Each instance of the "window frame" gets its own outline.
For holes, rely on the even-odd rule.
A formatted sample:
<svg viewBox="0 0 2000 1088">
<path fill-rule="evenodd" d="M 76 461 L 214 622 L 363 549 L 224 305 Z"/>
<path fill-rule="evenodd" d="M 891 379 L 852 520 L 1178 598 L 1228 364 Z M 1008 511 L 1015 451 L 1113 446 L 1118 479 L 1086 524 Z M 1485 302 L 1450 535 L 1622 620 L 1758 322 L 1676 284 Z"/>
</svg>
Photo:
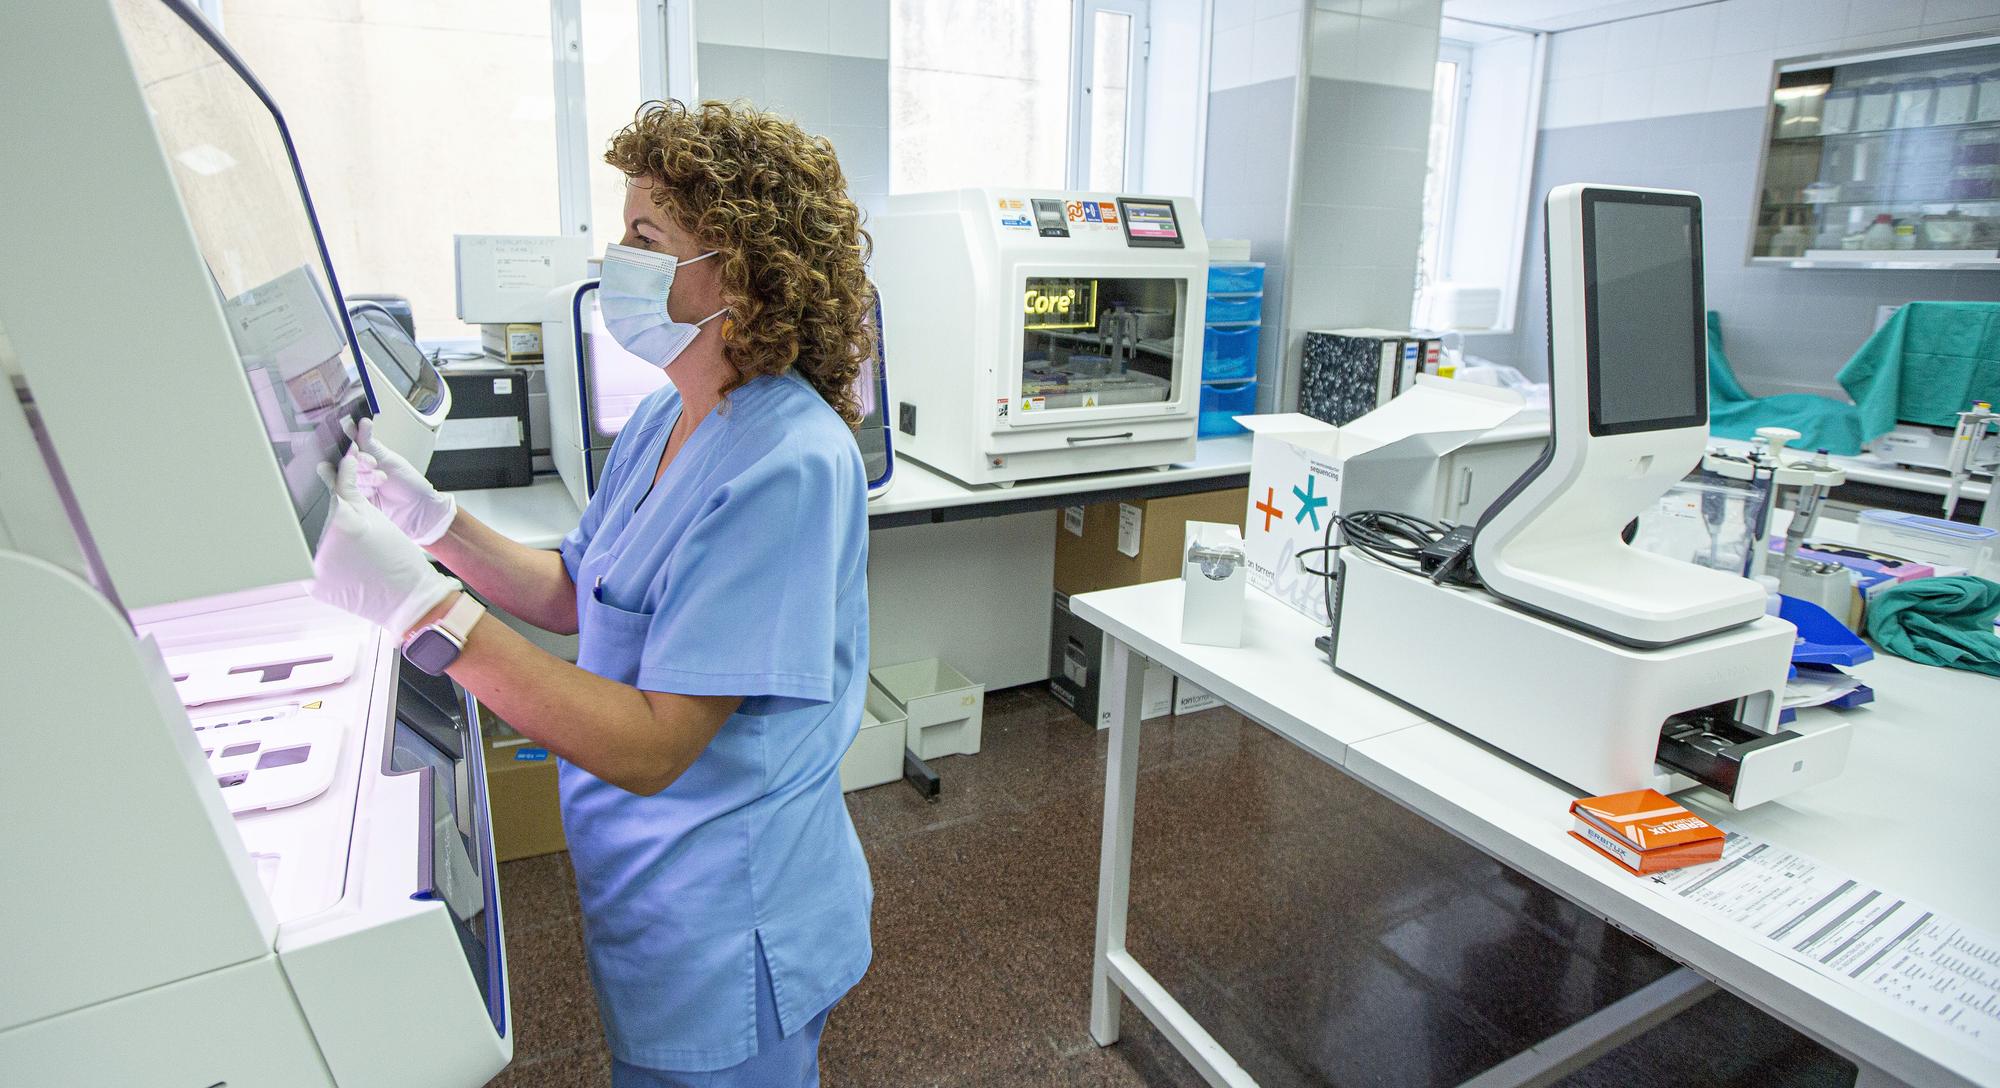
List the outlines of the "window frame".
<svg viewBox="0 0 2000 1088">
<path fill-rule="evenodd" d="M 1474 51 L 1469 43 L 1446 39 L 1439 42 L 1438 62 L 1454 63 L 1457 67 L 1454 94 L 1456 99 L 1447 145 L 1448 163 L 1441 195 L 1438 225 L 1437 278 L 1442 279 L 1442 271 L 1451 267 L 1452 252 L 1458 208 L 1458 198 L 1463 179 L 1466 121 L 1475 73 L 1473 62 Z"/>
<path fill-rule="evenodd" d="M 1132 43 L 1128 54 L 1126 124 L 1123 170 L 1116 192 L 1137 193 L 1143 169 L 1147 69 L 1151 43 L 1150 0 L 1072 0 L 1072 16 L 1068 150 L 1065 174 L 1070 190 L 1090 190 L 1091 106 L 1096 17 L 1100 13 L 1127 15 L 1132 21 Z"/>
</svg>

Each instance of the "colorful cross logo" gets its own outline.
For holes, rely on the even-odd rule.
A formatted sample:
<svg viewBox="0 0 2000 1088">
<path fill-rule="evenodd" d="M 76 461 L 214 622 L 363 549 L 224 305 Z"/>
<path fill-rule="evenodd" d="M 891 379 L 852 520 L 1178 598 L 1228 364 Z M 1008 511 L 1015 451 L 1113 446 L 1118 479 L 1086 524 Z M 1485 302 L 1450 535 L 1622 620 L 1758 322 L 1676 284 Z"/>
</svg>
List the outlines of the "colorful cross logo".
<svg viewBox="0 0 2000 1088">
<path fill-rule="evenodd" d="M 1265 532 L 1270 532 L 1272 519 L 1283 520 L 1285 516 L 1283 512 L 1273 504 L 1274 494 L 1274 488 L 1267 488 L 1266 499 L 1254 504 L 1254 508 L 1263 514 L 1265 518 Z"/>
<path fill-rule="evenodd" d="M 1313 530 L 1320 530 L 1317 509 L 1327 505 L 1327 498 L 1314 495 L 1316 479 L 1309 475 L 1304 490 L 1294 486 L 1291 491 L 1301 502 L 1301 509 L 1294 520 L 1301 522 L 1306 521 L 1309 514 Z"/>
</svg>

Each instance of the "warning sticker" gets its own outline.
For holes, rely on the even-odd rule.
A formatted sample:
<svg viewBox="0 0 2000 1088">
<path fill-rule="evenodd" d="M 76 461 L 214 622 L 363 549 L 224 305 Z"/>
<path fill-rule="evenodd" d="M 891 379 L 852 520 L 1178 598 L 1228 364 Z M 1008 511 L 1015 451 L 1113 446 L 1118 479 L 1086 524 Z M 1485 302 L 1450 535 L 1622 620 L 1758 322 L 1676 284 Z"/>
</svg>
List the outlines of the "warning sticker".
<svg viewBox="0 0 2000 1088">
<path fill-rule="evenodd" d="M 996 399 L 996 421 L 1006 421 L 1009 415 L 1010 400 L 1006 397 L 1001 397 Z"/>
<path fill-rule="evenodd" d="M 1119 221 L 1115 204 L 1111 202 L 1099 202 L 1098 205 L 1101 222 L 1108 224 L 1117 224 Z"/>
<path fill-rule="evenodd" d="M 1027 412 L 1041 411 L 1046 409 L 1046 397 L 1037 396 L 1022 399 L 1020 406 L 1022 412 Z"/>
</svg>

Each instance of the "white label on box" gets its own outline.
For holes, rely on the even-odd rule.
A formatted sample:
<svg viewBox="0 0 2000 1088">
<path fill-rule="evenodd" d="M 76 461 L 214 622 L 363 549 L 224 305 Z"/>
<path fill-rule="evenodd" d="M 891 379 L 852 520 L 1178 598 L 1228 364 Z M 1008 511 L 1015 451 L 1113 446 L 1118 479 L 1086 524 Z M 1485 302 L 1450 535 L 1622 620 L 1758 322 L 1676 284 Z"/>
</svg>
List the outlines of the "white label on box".
<svg viewBox="0 0 2000 1088">
<path fill-rule="evenodd" d="M 517 447 L 521 444 L 520 419 L 512 416 L 493 417 L 449 418 L 438 428 L 435 451 L 443 451 Z"/>
<path fill-rule="evenodd" d="M 1064 507 L 1062 513 L 1062 525 L 1065 531 L 1076 537 L 1082 537 L 1084 533 L 1084 507 L 1080 505 Z"/>
<path fill-rule="evenodd" d="M 513 382 L 511 378 L 500 378 L 493 381 L 493 393 L 496 395 L 510 395 L 513 387 Z"/>
<path fill-rule="evenodd" d="M 1127 503 L 1121 503 L 1119 509 L 1119 522 L 1117 546 L 1117 552 L 1136 559 L 1139 554 L 1143 512 L 1141 508 Z"/>
</svg>

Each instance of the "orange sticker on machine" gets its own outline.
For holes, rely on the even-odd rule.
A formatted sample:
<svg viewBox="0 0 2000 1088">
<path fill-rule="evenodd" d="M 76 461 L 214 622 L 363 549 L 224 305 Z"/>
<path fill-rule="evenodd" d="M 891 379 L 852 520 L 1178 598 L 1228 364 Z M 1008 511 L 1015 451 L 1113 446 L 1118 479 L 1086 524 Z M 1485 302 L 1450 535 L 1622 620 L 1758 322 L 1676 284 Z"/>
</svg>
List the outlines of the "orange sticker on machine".
<svg viewBox="0 0 2000 1088">
<path fill-rule="evenodd" d="M 1115 224 L 1119 222 L 1115 204 L 1111 202 L 1099 202 L 1100 213 L 1102 222 L 1109 224 Z"/>
</svg>

